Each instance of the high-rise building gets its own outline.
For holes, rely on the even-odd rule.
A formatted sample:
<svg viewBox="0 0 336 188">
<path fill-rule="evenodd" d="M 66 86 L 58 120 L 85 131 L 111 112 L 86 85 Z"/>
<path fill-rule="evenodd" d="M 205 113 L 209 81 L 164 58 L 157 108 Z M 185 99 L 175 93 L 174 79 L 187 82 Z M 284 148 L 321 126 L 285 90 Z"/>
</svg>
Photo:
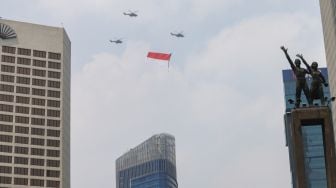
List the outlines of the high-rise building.
<svg viewBox="0 0 336 188">
<path fill-rule="evenodd" d="M 336 46 L 336 1 L 334 0 L 320 0 L 320 8 L 322 21 L 324 40 L 326 57 L 329 76 L 329 83 L 331 92 L 331 96 L 336 96 L 336 50 L 335 52 Z M 333 120 L 333 124 L 336 125 L 336 103 L 333 103 L 332 106 Z"/>
<path fill-rule="evenodd" d="M 70 188 L 70 60 L 71 46 L 70 41 L 64 29 L 60 28 L 15 21 L 0 19 L 0 54 L 1 58 L 0 65 L 0 187 L 22 188 L 27 187 L 51 187 Z"/>
<path fill-rule="evenodd" d="M 288 147 L 289 157 L 293 188 L 336 188 L 336 163 L 334 137 L 333 127 L 330 110 L 328 106 L 321 106 L 320 101 L 314 101 L 314 106 L 309 106 L 302 92 L 301 97 L 303 101 L 303 106 L 300 108 L 294 109 L 294 105 L 289 102 L 290 99 L 295 100 L 295 84 L 296 80 L 292 70 L 283 70 L 283 77 L 286 108 L 284 118 L 286 138 L 286 146 Z M 326 79 L 328 78 L 326 67 L 320 70 Z M 324 87 L 324 93 L 325 97 L 330 97 L 329 89 Z M 310 83 L 311 79 L 307 78 L 307 82 Z"/>
<path fill-rule="evenodd" d="M 151 187 L 160 188 L 178 188 L 176 173 L 175 145 L 175 140 L 173 136 L 166 134 L 159 134 L 153 136 L 141 144 L 132 149 L 120 157 L 116 161 L 116 188 L 147 188 Z"/>
</svg>

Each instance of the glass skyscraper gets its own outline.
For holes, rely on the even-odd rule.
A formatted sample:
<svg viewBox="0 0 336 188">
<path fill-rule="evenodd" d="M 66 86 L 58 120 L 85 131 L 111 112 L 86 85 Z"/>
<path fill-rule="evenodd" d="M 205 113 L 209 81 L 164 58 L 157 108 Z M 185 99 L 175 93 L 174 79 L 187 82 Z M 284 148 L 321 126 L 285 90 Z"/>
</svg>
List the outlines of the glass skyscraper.
<svg viewBox="0 0 336 188">
<path fill-rule="evenodd" d="M 159 134 L 153 136 L 141 144 L 132 149 L 120 157 L 116 161 L 116 187 L 119 188 L 178 188 L 176 173 L 175 145 L 175 140 L 173 136 L 166 134 Z"/>
<path fill-rule="evenodd" d="M 285 122 L 286 146 L 288 147 L 293 188 L 328 188 L 331 184 L 331 180 L 328 185 L 327 163 L 330 164 L 331 159 L 325 156 L 327 149 L 326 145 L 333 145 L 333 136 L 329 137 L 327 136 L 333 133 L 332 128 L 329 132 L 328 128 L 333 126 L 326 121 L 331 120 L 330 116 L 322 116 L 321 113 L 330 112 L 329 107 L 320 107 L 320 101 L 316 100 L 315 99 L 313 107 L 309 107 L 306 99 L 303 93 L 301 95 L 302 104 L 306 104 L 306 107 L 300 108 L 294 110 L 294 104 L 290 104 L 289 99 L 295 100 L 295 88 L 296 80 L 292 70 L 283 70 L 282 75 L 283 75 L 285 106 L 286 108 L 284 118 Z M 319 69 L 327 80 L 328 76 L 326 67 Z M 324 96 L 329 98 L 330 96 L 329 88 L 324 87 Z M 312 80 L 307 76 L 307 82 L 309 86 Z M 324 117 L 327 120 L 323 120 Z"/>
</svg>

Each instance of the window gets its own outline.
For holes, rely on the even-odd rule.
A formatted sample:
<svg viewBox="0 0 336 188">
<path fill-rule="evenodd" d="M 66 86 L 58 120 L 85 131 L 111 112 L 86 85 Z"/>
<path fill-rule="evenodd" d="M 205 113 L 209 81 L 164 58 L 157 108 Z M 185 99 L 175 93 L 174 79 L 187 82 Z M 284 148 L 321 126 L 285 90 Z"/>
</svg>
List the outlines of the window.
<svg viewBox="0 0 336 188">
<path fill-rule="evenodd" d="M 48 97 L 60 98 L 60 91 L 58 91 L 48 90 Z"/>
<path fill-rule="evenodd" d="M 17 185 L 28 185 L 28 179 L 26 178 L 14 178 L 14 184 Z"/>
<path fill-rule="evenodd" d="M 47 187 L 60 187 L 60 182 L 58 181 L 47 180 Z"/>
<path fill-rule="evenodd" d="M 32 148 L 31 149 L 31 155 L 35 155 L 44 156 L 44 149 Z"/>
<path fill-rule="evenodd" d="M 15 116 L 15 122 L 18 123 L 29 124 L 29 118 L 27 117 L 19 116 Z"/>
<path fill-rule="evenodd" d="M 48 58 L 51 59 L 60 60 L 61 58 L 61 54 L 59 53 L 55 53 L 49 52 L 48 54 Z"/>
<path fill-rule="evenodd" d="M 47 136 L 56 137 L 60 137 L 60 131 L 58 130 L 52 130 L 48 129 L 47 132 Z"/>
<path fill-rule="evenodd" d="M 32 73 L 34 76 L 45 77 L 46 73 L 46 71 L 44 70 L 33 69 L 33 72 Z"/>
<path fill-rule="evenodd" d="M 31 138 L 31 144 L 33 145 L 37 145 L 44 146 L 45 142 L 45 140 L 43 139 L 35 138 Z"/>
<path fill-rule="evenodd" d="M 55 147 L 59 147 L 60 145 L 60 141 L 58 140 L 47 140 L 47 146 Z"/>
<path fill-rule="evenodd" d="M 45 119 L 37 118 L 31 118 L 31 124 L 34 125 L 42 125 L 42 127 L 45 123 Z"/>
<path fill-rule="evenodd" d="M 9 122 L 13 122 L 13 116 L 12 115 L 8 115 L 0 114 L 0 121 Z"/>
<path fill-rule="evenodd" d="M 12 172 L 12 167 L 4 166 L 0 166 L 0 173 L 4 173 L 11 174 Z"/>
<path fill-rule="evenodd" d="M 59 69 L 61 69 L 61 63 L 55 62 L 53 62 L 49 61 L 48 64 L 48 68 Z"/>
<path fill-rule="evenodd" d="M 32 104 L 34 105 L 45 106 L 45 99 L 32 98 Z"/>
<path fill-rule="evenodd" d="M 56 160 L 47 160 L 47 166 L 52 167 L 59 167 L 60 165 L 60 161 Z"/>
<path fill-rule="evenodd" d="M 35 115 L 39 115 L 44 116 L 45 114 L 45 109 L 37 108 L 32 108 L 32 114 Z"/>
<path fill-rule="evenodd" d="M 48 87 L 56 88 L 60 88 L 60 82 L 58 81 L 48 81 Z"/>
<path fill-rule="evenodd" d="M 48 100 L 47 105 L 50 107 L 60 107 L 60 101 L 52 100 Z"/>
<path fill-rule="evenodd" d="M 1 66 L 1 71 L 4 72 L 9 72 L 14 73 L 15 71 L 15 67 L 14 66 L 2 65 Z"/>
<path fill-rule="evenodd" d="M 30 162 L 31 165 L 40 166 L 44 166 L 44 159 L 39 159 L 31 158 L 31 164 Z"/>
<path fill-rule="evenodd" d="M 11 182 L 12 178 L 10 177 L 0 176 L 0 184 L 11 184 L 12 180 Z"/>
<path fill-rule="evenodd" d="M 30 181 L 30 185 L 33 186 L 45 187 L 44 186 L 44 180 L 36 179 L 31 179 Z M 43 174 L 42 176 L 44 176 Z"/>
<path fill-rule="evenodd" d="M 59 177 L 60 175 L 60 171 L 52 170 L 47 170 L 47 177 Z"/>
<path fill-rule="evenodd" d="M 28 164 L 28 158 L 22 157 L 14 157 L 14 163 L 17 164 Z"/>
<path fill-rule="evenodd" d="M 28 94 L 30 93 L 30 89 L 31 88 L 27 87 L 16 86 L 16 93 L 27 94 Z"/>
<path fill-rule="evenodd" d="M 32 128 L 31 130 L 31 134 L 34 135 L 39 135 L 44 136 L 45 132 L 45 130 L 44 129 L 36 128 Z"/>
<path fill-rule="evenodd" d="M 15 47 L 3 46 L 2 48 L 2 52 L 7 53 L 15 54 L 16 50 L 16 48 Z"/>
<path fill-rule="evenodd" d="M 17 60 L 17 64 L 28 65 L 32 64 L 31 63 L 31 59 L 18 57 Z"/>
<path fill-rule="evenodd" d="M 46 52 L 44 51 L 33 50 L 33 56 L 37 57 L 46 58 Z"/>
<path fill-rule="evenodd" d="M 60 127 L 60 121 L 58 120 L 54 120 L 48 119 L 47 122 L 47 126 L 54 127 Z"/>
<path fill-rule="evenodd" d="M 60 155 L 60 151 L 58 150 L 47 150 L 47 156 L 52 157 L 59 157 Z"/>
<path fill-rule="evenodd" d="M 2 56 L 1 60 L 2 58 L 2 62 L 13 63 L 15 63 L 15 57 L 11 56 L 3 55 Z"/>
<path fill-rule="evenodd" d="M 12 146 L 4 145 L 0 145 L 0 152 L 12 153 Z"/>
<path fill-rule="evenodd" d="M 38 79 L 34 79 L 33 77 L 32 83 L 33 85 L 40 86 L 45 86 L 46 82 L 46 80 Z"/>
<path fill-rule="evenodd" d="M 10 144 L 13 140 L 13 137 L 9 135 L 0 135 L 0 142 L 10 142 Z"/>
<path fill-rule="evenodd" d="M 17 73 L 19 74 L 30 75 L 30 68 L 18 67 L 17 68 Z"/>
<path fill-rule="evenodd" d="M 10 95 L 0 94 L 0 101 L 13 102 L 14 100 L 14 96 Z"/>
<path fill-rule="evenodd" d="M 44 176 L 44 170 L 42 169 L 32 169 L 34 168 L 30 169 L 30 175 L 33 176 Z"/>
<path fill-rule="evenodd" d="M 29 134 L 29 127 L 17 126 L 15 126 L 15 133 L 28 134 Z"/>
<path fill-rule="evenodd" d="M 0 104 L 0 111 L 11 112 L 13 112 L 13 106 L 12 105 Z"/>
<path fill-rule="evenodd" d="M 46 67 L 46 61 L 37 60 L 33 60 L 33 65 L 39 67 Z"/>
<path fill-rule="evenodd" d="M 29 107 L 20 106 L 16 106 L 15 112 L 17 113 L 28 114 L 29 114 Z"/>
<path fill-rule="evenodd" d="M 52 117 L 60 117 L 60 111 L 58 110 L 47 110 L 47 116 Z"/>
<path fill-rule="evenodd" d="M 15 143 L 26 144 L 30 143 L 29 142 L 29 138 L 28 137 L 16 136 L 15 137 Z"/>
<path fill-rule="evenodd" d="M 16 96 L 16 103 L 26 104 L 30 104 L 29 103 L 30 98 L 28 97 L 26 97 Z"/>
<path fill-rule="evenodd" d="M 31 50 L 30 49 L 18 48 L 18 53 L 19 55 L 23 55 L 30 56 L 31 54 Z"/>
<path fill-rule="evenodd" d="M 20 77 L 18 76 L 16 80 L 17 83 L 24 84 L 28 84 L 29 86 L 30 82 L 30 78 L 24 77 Z"/>
<path fill-rule="evenodd" d="M 12 125 L 8 125 L 0 124 L 0 131 L 3 132 L 13 132 L 13 126 Z"/>
<path fill-rule="evenodd" d="M 60 72 L 48 71 L 48 77 L 51 78 L 58 78 L 59 80 L 60 76 Z"/>
<path fill-rule="evenodd" d="M 16 77 L 9 75 L 1 75 L 1 81 L 8 82 L 14 82 L 14 78 Z"/>
<path fill-rule="evenodd" d="M 41 96 L 45 96 L 45 90 L 44 89 L 40 89 L 32 88 L 32 94 L 34 95 Z"/>
<path fill-rule="evenodd" d="M 0 155 L 0 163 L 12 163 L 12 156 L 8 156 Z"/>
<path fill-rule="evenodd" d="M 14 86 L 12 85 L 0 84 L 0 91 L 13 92 L 14 90 Z"/>
<path fill-rule="evenodd" d="M 22 147 L 16 146 L 15 149 L 15 153 L 22 154 L 28 154 L 29 150 L 27 147 Z"/>
<path fill-rule="evenodd" d="M 28 175 L 28 168 L 14 167 L 14 174 L 24 175 Z"/>
</svg>

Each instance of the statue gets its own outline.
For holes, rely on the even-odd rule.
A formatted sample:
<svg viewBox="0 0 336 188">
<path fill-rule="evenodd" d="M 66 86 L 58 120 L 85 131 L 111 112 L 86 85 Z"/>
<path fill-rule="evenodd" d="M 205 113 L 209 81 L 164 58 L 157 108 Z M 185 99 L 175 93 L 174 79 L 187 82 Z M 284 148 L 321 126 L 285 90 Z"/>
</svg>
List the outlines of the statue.
<svg viewBox="0 0 336 188">
<path fill-rule="evenodd" d="M 301 62 L 299 59 L 295 59 L 294 64 L 293 62 L 288 54 L 287 49 L 283 46 L 281 46 L 281 51 L 282 49 L 285 54 L 287 59 L 296 77 L 296 91 L 295 96 L 296 94 L 295 106 L 296 108 L 300 107 L 301 99 L 301 93 L 303 89 L 303 91 L 307 100 L 310 106 L 312 104 L 312 100 L 311 99 L 309 89 L 306 80 L 306 74 L 310 74 L 309 73 L 306 69 L 300 67 Z M 305 61 L 304 63 L 307 67 L 309 66 Z"/>
<path fill-rule="evenodd" d="M 312 77 L 312 80 L 310 89 L 310 93 L 311 101 L 315 100 L 316 99 L 320 99 L 321 101 L 321 105 L 325 105 L 325 100 L 322 83 L 325 87 L 328 87 L 328 84 L 325 79 L 321 72 L 318 69 L 318 63 L 316 62 L 312 62 L 311 66 L 308 65 L 307 68 L 309 73 Z M 298 54 L 297 57 L 298 57 L 306 64 L 307 64 L 306 60 L 303 58 L 302 54 Z"/>
</svg>

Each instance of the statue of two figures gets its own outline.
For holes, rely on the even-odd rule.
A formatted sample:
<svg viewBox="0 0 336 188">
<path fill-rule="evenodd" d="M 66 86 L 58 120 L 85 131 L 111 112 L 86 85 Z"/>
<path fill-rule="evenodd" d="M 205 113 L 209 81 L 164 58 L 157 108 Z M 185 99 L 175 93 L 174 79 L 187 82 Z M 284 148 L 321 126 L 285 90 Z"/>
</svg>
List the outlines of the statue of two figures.
<svg viewBox="0 0 336 188">
<path fill-rule="evenodd" d="M 321 72 L 318 69 L 318 63 L 313 61 L 311 65 L 309 65 L 303 57 L 302 54 L 298 54 L 295 56 L 299 57 L 293 62 L 288 54 L 288 49 L 283 46 L 281 46 L 281 50 L 284 52 L 287 59 L 296 77 L 296 90 L 295 94 L 296 96 L 295 103 L 295 107 L 298 108 L 300 107 L 301 99 L 301 92 L 303 91 L 310 106 L 312 105 L 314 100 L 318 98 L 321 102 L 321 105 L 325 105 L 325 99 L 323 89 L 323 85 L 328 88 L 328 84 L 325 79 Z M 310 73 L 312 80 L 310 88 L 310 90 L 306 81 L 306 75 Z M 301 63 L 302 60 L 303 64 L 307 67 L 307 69 L 300 67 Z"/>
</svg>

